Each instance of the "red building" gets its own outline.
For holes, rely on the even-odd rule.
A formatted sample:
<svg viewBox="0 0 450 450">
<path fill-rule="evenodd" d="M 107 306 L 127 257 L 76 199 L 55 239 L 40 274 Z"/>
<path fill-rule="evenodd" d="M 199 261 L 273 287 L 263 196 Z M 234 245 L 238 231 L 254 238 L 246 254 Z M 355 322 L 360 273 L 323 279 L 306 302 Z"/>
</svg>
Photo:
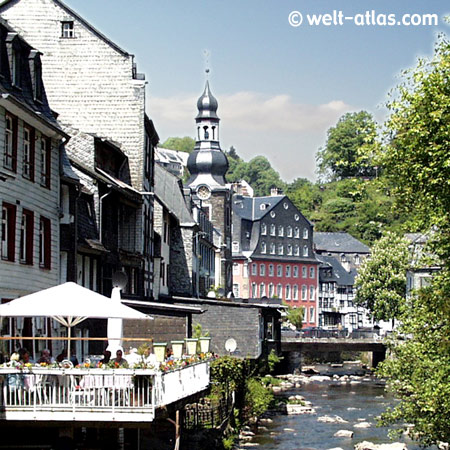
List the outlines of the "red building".
<svg viewBox="0 0 450 450">
<path fill-rule="evenodd" d="M 233 292 L 236 297 L 247 298 L 278 297 L 291 306 L 304 308 L 304 327 L 317 326 L 317 316 L 318 263 L 313 252 L 313 226 L 286 196 L 280 195 L 253 198 L 235 195 L 233 199 Z"/>
</svg>

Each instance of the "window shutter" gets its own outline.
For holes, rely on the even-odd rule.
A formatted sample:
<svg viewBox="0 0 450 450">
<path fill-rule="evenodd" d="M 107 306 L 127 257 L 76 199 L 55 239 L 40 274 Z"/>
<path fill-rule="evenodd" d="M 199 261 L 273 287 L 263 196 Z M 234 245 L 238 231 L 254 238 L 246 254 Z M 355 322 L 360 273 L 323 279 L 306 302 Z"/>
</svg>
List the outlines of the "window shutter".
<svg viewBox="0 0 450 450">
<path fill-rule="evenodd" d="M 31 211 L 26 211 L 26 264 L 33 265 L 33 260 L 34 228 L 34 213 Z"/>
<path fill-rule="evenodd" d="M 8 260 L 14 263 L 15 259 L 15 248 L 16 226 L 16 205 L 8 205 L 8 232 L 7 230 L 8 236 Z"/>
</svg>

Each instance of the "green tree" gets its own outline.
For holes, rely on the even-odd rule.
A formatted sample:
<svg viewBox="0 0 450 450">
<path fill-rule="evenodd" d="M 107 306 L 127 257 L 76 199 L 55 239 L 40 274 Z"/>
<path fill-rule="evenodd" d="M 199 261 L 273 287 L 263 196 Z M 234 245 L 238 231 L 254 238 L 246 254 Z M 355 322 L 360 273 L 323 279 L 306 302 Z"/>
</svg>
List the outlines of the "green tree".
<svg viewBox="0 0 450 450">
<path fill-rule="evenodd" d="M 287 320 L 298 329 L 301 329 L 303 324 L 304 308 L 302 307 L 296 308 L 289 306 L 286 315 Z"/>
<path fill-rule="evenodd" d="M 379 163 L 396 194 L 397 208 L 417 210 L 418 226 L 425 230 L 433 227 L 434 231 L 430 248 L 440 259 L 442 268 L 429 287 L 421 289 L 412 296 L 401 319 L 400 332 L 409 337 L 403 341 L 394 341 L 391 349 L 393 357 L 382 365 L 380 373 L 389 380 L 391 389 L 401 401 L 395 408 L 388 411 L 383 415 L 383 423 L 414 423 L 413 436 L 426 446 L 441 441 L 450 442 L 450 230 L 450 46 L 446 37 L 441 37 L 436 46 L 433 57 L 428 60 L 421 60 L 416 68 L 405 72 L 403 82 L 392 95 L 392 101 L 388 104 L 391 114 L 386 124 L 388 144 L 379 150 Z"/>
<path fill-rule="evenodd" d="M 365 260 L 358 271 L 358 275 L 355 283 L 357 291 L 355 301 L 359 305 L 368 309 L 375 320 L 393 320 L 399 318 L 405 306 L 406 292 L 406 271 L 408 267 L 409 253 L 408 240 L 388 231 L 380 240 L 376 242 L 372 249 L 370 258 Z"/>
<path fill-rule="evenodd" d="M 376 174 L 376 170 L 373 166 L 369 149 L 374 148 L 376 141 L 376 124 L 371 114 L 365 111 L 361 111 L 356 113 L 348 113 L 341 117 L 336 126 L 328 130 L 326 146 L 318 150 L 316 157 L 318 166 L 318 173 L 323 178 L 330 178 L 333 180 L 351 177 L 371 177 Z"/>
<path fill-rule="evenodd" d="M 319 208 L 322 202 L 322 194 L 319 186 L 304 178 L 297 178 L 287 186 L 286 193 L 297 208 L 308 218 L 310 218 L 312 213 Z"/>
<path fill-rule="evenodd" d="M 190 153 L 194 150 L 195 144 L 195 140 L 188 136 L 182 138 L 178 137 L 170 137 L 159 147 L 169 149 Z"/>
</svg>

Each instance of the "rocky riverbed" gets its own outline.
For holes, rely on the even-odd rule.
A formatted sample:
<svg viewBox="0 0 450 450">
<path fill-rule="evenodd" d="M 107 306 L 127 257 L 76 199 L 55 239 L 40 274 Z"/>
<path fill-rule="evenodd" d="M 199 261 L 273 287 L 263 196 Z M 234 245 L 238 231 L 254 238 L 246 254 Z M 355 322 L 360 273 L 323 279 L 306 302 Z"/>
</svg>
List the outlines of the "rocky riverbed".
<svg viewBox="0 0 450 450">
<path fill-rule="evenodd" d="M 300 449 L 341 450 L 416 450 L 420 448 L 405 436 L 402 442 L 394 443 L 387 437 L 387 428 L 376 428 L 376 417 L 388 406 L 396 402 L 384 392 L 384 383 L 368 373 L 357 374 L 326 374 L 302 374 L 278 376 L 281 384 L 272 387 L 277 396 L 287 398 L 289 406 L 297 404 L 298 408 L 291 407 L 292 411 L 285 405 L 269 413 L 252 427 L 244 430 L 236 448 L 244 449 L 254 447 L 263 450 L 296 450 Z"/>
</svg>

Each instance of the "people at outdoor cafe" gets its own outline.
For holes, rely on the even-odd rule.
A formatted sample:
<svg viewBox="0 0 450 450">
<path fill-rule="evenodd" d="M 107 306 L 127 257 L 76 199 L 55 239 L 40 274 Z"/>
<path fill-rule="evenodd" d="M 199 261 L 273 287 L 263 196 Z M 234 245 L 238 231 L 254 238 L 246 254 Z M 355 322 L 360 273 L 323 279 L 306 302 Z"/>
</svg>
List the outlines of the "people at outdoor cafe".
<svg viewBox="0 0 450 450">
<path fill-rule="evenodd" d="M 105 349 L 103 352 L 103 359 L 101 361 L 102 364 L 106 364 L 110 362 L 111 357 L 111 353 L 110 351 Z"/>
<path fill-rule="evenodd" d="M 49 349 L 43 349 L 41 352 L 41 356 L 38 360 L 37 363 L 40 364 L 50 364 L 54 362 L 54 358 L 52 357 Z"/>
<path fill-rule="evenodd" d="M 26 348 L 22 348 L 18 350 L 19 357 L 19 361 L 23 363 L 24 364 L 32 363 L 34 362 L 30 357 L 30 353 Z"/>
<path fill-rule="evenodd" d="M 118 349 L 116 353 L 116 357 L 113 361 L 114 365 L 118 366 L 119 367 L 124 367 L 124 368 L 128 367 L 128 363 L 126 359 L 123 358 L 123 354 L 122 350 Z"/>
</svg>

